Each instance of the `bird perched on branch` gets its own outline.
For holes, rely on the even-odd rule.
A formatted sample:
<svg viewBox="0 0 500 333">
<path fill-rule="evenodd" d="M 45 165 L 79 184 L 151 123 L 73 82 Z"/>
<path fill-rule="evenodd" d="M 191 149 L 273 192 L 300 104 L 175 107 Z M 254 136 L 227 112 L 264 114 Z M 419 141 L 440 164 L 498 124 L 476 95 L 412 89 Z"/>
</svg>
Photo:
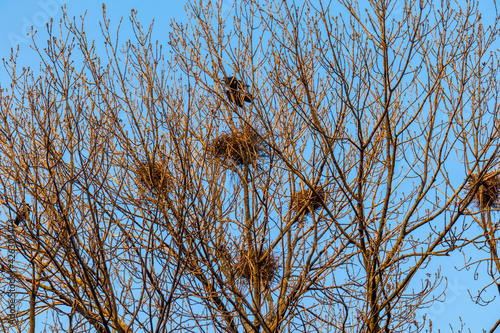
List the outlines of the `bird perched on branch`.
<svg viewBox="0 0 500 333">
<path fill-rule="evenodd" d="M 25 203 L 22 208 L 18 211 L 17 215 L 14 221 L 14 223 L 17 227 L 21 222 L 25 221 L 31 211 L 31 205 Z"/>
<path fill-rule="evenodd" d="M 246 84 L 232 76 L 228 77 L 223 77 L 222 82 L 230 89 L 225 91 L 227 97 L 229 101 L 235 104 L 242 109 L 243 106 L 243 102 L 251 102 L 253 98 L 252 95 L 246 92 L 246 88 L 250 86 Z"/>
</svg>

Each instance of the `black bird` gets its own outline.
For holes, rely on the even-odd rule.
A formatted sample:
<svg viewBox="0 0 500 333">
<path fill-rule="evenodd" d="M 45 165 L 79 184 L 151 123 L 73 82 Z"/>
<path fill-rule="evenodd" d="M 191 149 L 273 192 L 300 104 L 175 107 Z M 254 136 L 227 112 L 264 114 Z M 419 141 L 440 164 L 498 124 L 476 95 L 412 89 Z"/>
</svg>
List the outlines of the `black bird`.
<svg viewBox="0 0 500 333">
<path fill-rule="evenodd" d="M 31 205 L 25 203 L 22 209 L 18 212 L 16 217 L 14 221 L 14 223 L 17 227 L 21 222 L 25 221 L 28 215 L 31 211 Z"/>
<path fill-rule="evenodd" d="M 252 95 L 246 92 L 246 88 L 250 86 L 246 84 L 232 76 L 228 77 L 223 77 L 222 82 L 230 89 L 225 91 L 227 97 L 229 101 L 235 104 L 242 109 L 243 106 L 243 102 L 251 102 L 253 98 Z"/>
<path fill-rule="evenodd" d="M 232 76 L 229 77 L 225 77 L 223 78 L 223 82 L 230 88 L 234 90 L 242 90 L 247 89 L 245 88 L 250 86 L 246 84 Z"/>
</svg>

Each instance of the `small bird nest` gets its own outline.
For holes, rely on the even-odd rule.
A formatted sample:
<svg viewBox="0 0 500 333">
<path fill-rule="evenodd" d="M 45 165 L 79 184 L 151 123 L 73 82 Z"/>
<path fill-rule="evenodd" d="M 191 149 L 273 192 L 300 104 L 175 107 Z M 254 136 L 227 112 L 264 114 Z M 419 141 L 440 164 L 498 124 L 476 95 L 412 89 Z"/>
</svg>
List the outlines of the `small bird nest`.
<svg viewBox="0 0 500 333">
<path fill-rule="evenodd" d="M 493 173 L 488 173 L 483 176 L 481 181 L 478 174 L 471 174 L 468 187 L 466 188 L 470 191 L 474 186 L 479 181 L 479 186 L 474 196 L 474 202 L 478 208 L 482 209 L 489 208 L 497 208 L 499 205 L 500 179 L 498 172 L 491 172 Z"/>
<path fill-rule="evenodd" d="M 32 209 L 30 204 L 24 203 L 23 204 L 21 208 L 18 212 L 13 222 L 16 225 L 18 225 L 23 222 L 27 219 Z"/>
<path fill-rule="evenodd" d="M 172 178 L 171 174 L 168 170 L 168 167 L 166 163 L 160 162 L 139 162 L 136 167 L 135 171 L 139 184 L 141 184 L 143 190 L 146 189 L 156 195 L 166 194 L 170 188 L 172 182 Z"/>
<path fill-rule="evenodd" d="M 253 164 L 260 158 L 267 157 L 268 153 L 267 147 L 264 140 L 258 135 L 258 133 L 249 126 L 246 126 L 242 129 L 223 134 L 214 139 L 209 147 L 209 151 L 213 156 L 222 160 L 233 162 L 236 166 L 238 166 Z"/>
<path fill-rule="evenodd" d="M 275 279 L 278 267 L 277 261 L 273 253 L 268 250 L 263 250 L 261 254 L 258 251 L 245 249 L 241 249 L 237 256 L 236 261 L 236 274 L 240 277 L 250 282 L 252 279 L 252 275 L 254 267 L 252 260 L 253 255 L 255 252 L 258 258 L 257 264 L 260 274 L 261 280 L 266 288 L 269 288 L 274 279 Z"/>
<path fill-rule="evenodd" d="M 306 190 L 303 190 L 292 195 L 291 200 L 291 210 L 297 213 L 305 207 L 304 211 L 305 215 L 310 214 L 315 211 L 322 207 L 326 197 L 326 192 L 324 188 L 318 188 L 314 191 L 310 189 Z"/>
</svg>

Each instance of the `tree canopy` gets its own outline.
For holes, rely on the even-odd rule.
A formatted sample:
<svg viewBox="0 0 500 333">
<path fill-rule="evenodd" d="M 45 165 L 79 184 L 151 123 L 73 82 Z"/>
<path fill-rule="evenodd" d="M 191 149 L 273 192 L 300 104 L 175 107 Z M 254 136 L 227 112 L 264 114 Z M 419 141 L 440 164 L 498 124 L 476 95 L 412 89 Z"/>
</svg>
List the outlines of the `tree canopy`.
<svg viewBox="0 0 500 333">
<path fill-rule="evenodd" d="M 153 26 L 144 29 L 133 10 L 129 20 L 135 36 L 123 44 L 103 10 L 102 44 L 86 34 L 84 22 L 64 15 L 58 29 L 49 24 L 47 45 L 33 45 L 41 61 L 40 72 L 17 66 L 15 52 L 4 64 L 12 81 L 1 83 L 0 122 L 0 205 L 13 220 L 28 204 L 32 207 L 19 226 L 11 225 L 0 230 L 2 288 L 14 280 L 22 307 L 13 315 L 5 303 L 0 310 L 0 326 L 32 332 L 49 324 L 54 332 L 368 332 L 420 332 L 433 327 L 428 318 L 416 316 L 417 311 L 432 304 L 434 292 L 443 292 L 439 273 L 422 280 L 418 275 L 434 258 L 478 250 L 480 254 L 462 265 L 488 277 L 488 284 L 474 297 L 488 305 L 485 290 L 500 288 L 497 212 L 499 200 L 499 52 L 493 46 L 498 34 L 498 20 L 486 27 L 475 2 L 457 3 L 408 0 L 401 12 L 394 12 L 396 1 L 370 0 L 366 11 L 353 0 L 292 4 L 285 1 L 240 1 L 227 14 L 220 3 L 193 2 L 187 6 L 189 22 L 171 22 L 167 54 L 153 36 Z M 18 257 L 14 268 L 5 251 L 13 245 Z"/>
</svg>

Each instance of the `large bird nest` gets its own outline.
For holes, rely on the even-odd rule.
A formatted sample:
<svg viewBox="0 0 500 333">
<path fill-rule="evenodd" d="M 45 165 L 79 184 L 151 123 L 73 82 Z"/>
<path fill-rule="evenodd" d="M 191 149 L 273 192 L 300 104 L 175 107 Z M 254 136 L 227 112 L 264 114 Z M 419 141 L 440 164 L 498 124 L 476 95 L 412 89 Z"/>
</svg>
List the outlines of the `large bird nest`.
<svg viewBox="0 0 500 333">
<path fill-rule="evenodd" d="M 222 134 L 213 140 L 209 148 L 209 151 L 213 156 L 226 162 L 230 162 L 237 166 L 255 164 L 259 158 L 264 158 L 268 156 L 268 150 L 265 142 L 256 130 L 249 126 L 244 126 L 243 128 L 232 132 Z"/>
<path fill-rule="evenodd" d="M 474 195 L 474 202 L 478 208 L 482 209 L 489 208 L 497 208 L 499 205 L 500 179 L 498 171 L 485 174 L 480 180 L 478 174 L 472 174 L 470 178 L 467 190 L 471 191 L 475 185 L 479 182 L 479 186 L 477 190 Z"/>
<path fill-rule="evenodd" d="M 304 209 L 304 215 L 310 214 L 315 211 L 323 207 L 323 203 L 326 198 L 326 192 L 325 188 L 319 187 L 314 190 L 310 189 L 304 190 L 294 193 L 291 198 L 291 210 L 297 213 Z"/>
<path fill-rule="evenodd" d="M 139 183 L 142 191 L 147 191 L 153 194 L 158 196 L 167 194 L 171 186 L 173 178 L 171 174 L 168 170 L 168 166 L 167 163 L 158 161 L 154 162 L 151 161 L 147 162 L 142 161 L 137 164 L 135 170 L 136 176 Z"/>
<path fill-rule="evenodd" d="M 269 251 L 264 249 L 260 252 L 255 250 L 249 250 L 246 248 L 242 248 L 239 252 L 236 259 L 236 274 L 242 278 L 249 282 L 252 280 L 254 265 L 256 265 L 260 274 L 260 278 L 265 287 L 269 288 L 276 276 L 278 268 L 278 264 L 274 254 Z M 257 258 L 257 262 L 255 264 L 252 259 L 255 254 Z"/>
</svg>

